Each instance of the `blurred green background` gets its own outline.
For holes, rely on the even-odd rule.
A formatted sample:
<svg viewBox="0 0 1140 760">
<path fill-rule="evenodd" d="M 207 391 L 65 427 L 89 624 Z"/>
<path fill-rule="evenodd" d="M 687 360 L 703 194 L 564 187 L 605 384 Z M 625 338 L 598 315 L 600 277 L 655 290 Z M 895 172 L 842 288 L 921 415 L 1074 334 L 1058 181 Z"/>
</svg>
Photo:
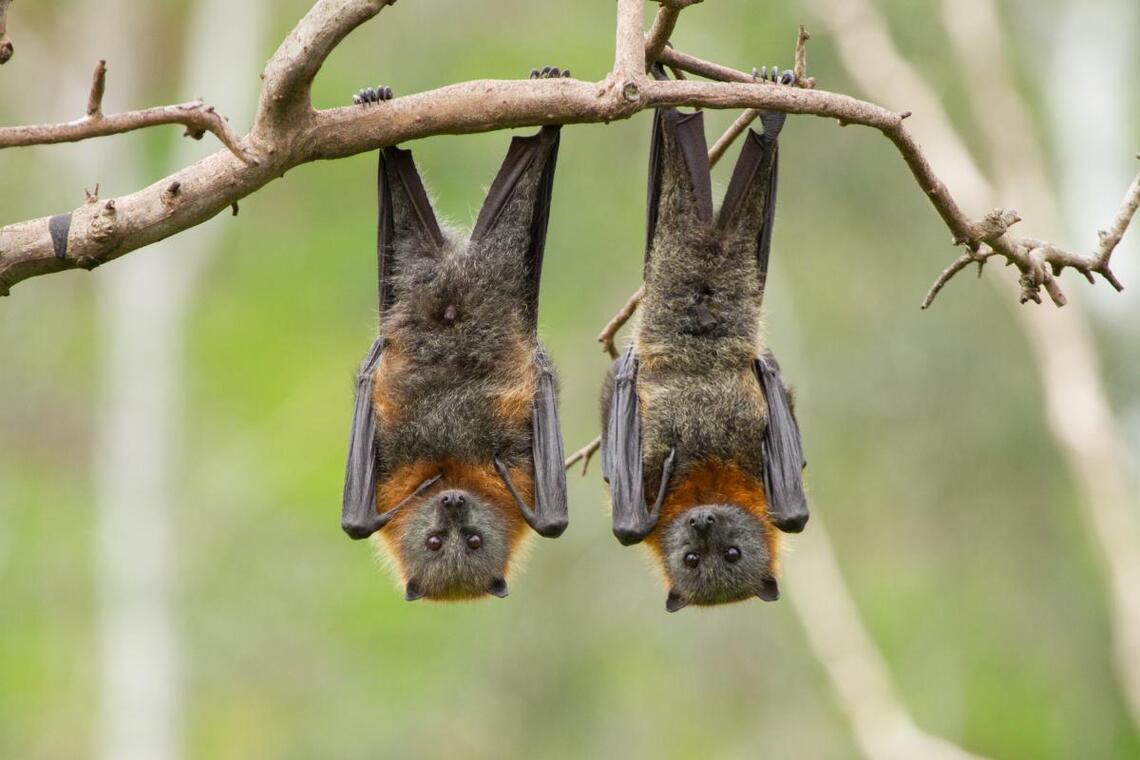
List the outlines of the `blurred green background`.
<svg viewBox="0 0 1140 760">
<path fill-rule="evenodd" d="M 135 464 L 107 459 L 102 432 L 135 398 L 115 381 L 115 296 L 135 267 L 155 270 L 143 298 L 164 302 L 188 288 L 187 311 L 159 340 L 182 364 L 140 363 L 132 385 L 171 382 L 169 476 L 157 486 L 171 533 L 158 561 L 170 573 L 151 595 L 171 629 L 157 701 L 170 755 L 189 757 L 847 757 L 861 754 L 850 720 L 787 597 L 812 591 L 797 584 L 796 537 L 784 559 L 784 601 L 665 615 L 663 587 L 640 549 L 623 550 L 612 537 L 598 466 L 571 481 L 572 526 L 560 541 L 536 540 L 507 600 L 455 605 L 407 604 L 368 546 L 345 538 L 337 524 L 353 374 L 375 331 L 374 154 L 299 167 L 206 225 L 212 254 L 187 244 L 166 256 L 165 242 L 99 269 L 28 280 L 0 303 L 0 758 L 114 756 L 115 690 L 106 666 L 116 600 L 107 594 L 147 579 L 117 579 L 105 562 L 148 567 L 147 548 L 100 514 L 101 468 Z M 1012 294 L 963 274 L 926 313 L 916 307 L 932 280 L 957 252 L 889 141 L 865 129 L 797 116 L 782 135 L 781 199 L 766 309 L 770 342 L 797 388 L 813 509 L 830 536 L 848 590 L 908 713 L 923 730 L 975 753 L 1003 758 L 1140 757 L 1140 737 L 1116 677 L 1105 570 L 1068 467 L 1047 429 L 1036 365 L 1015 316 Z M 109 58 L 107 112 L 204 96 L 245 131 L 254 110 L 226 111 L 220 92 L 250 103 L 262 63 L 309 5 L 303 0 L 270 3 L 256 28 L 241 29 L 252 65 L 227 65 L 198 91 L 184 90 L 188 63 L 225 54 L 212 34 L 191 34 L 197 2 L 15 2 L 9 21 L 17 56 L 0 71 L 0 124 L 70 119 L 80 114 L 93 61 Z M 597 395 L 606 363 L 594 336 L 640 281 L 649 113 L 622 122 L 564 129 L 543 281 L 540 331 L 560 370 L 565 444 L 571 452 L 597 434 Z M 315 83 L 316 107 L 342 106 L 361 85 L 390 84 L 398 96 L 470 78 L 519 78 L 535 65 L 568 66 L 579 79 L 601 79 L 613 61 L 612 0 L 570 3 L 402 1 L 351 35 L 335 52 Z M 217 141 L 189 144 L 170 127 L 78 145 L 0 153 L 0 224 L 72 209 L 98 181 L 109 198 L 163 177 L 185 155 L 208 155 Z M 820 20 L 799 3 L 710 0 L 685 12 L 673 40 L 680 49 L 736 67 L 790 62 L 797 23 L 810 25 L 809 68 L 823 88 L 857 95 Z M 1046 89 L 1105 86 L 1079 62 L 1042 56 L 1063 32 L 1065 2 L 1003 2 L 1010 47 L 976 54 L 1009 56 L 1053 162 L 1058 144 L 1100 137 L 1068 134 L 1043 105 Z M 1121 296 L 1065 274 L 1069 298 L 1093 307 L 1096 347 L 1134 471 L 1140 427 L 1136 268 Z M 419 140 L 415 156 L 443 217 L 469 225 L 510 139 L 507 133 Z M 967 106 L 971 85 L 958 73 L 934 2 L 881 1 L 901 50 L 929 77 L 977 156 L 984 157 Z M 1128 141 L 1119 159 L 1126 182 L 1140 137 L 1138 87 L 1115 93 Z M 1063 232 L 1061 242 L 1087 248 L 1095 229 Z M 710 143 L 737 115 L 709 113 Z M 1127 1 L 1086 4 L 1097 12 L 1134 11 Z M 723 191 L 736 149 L 713 174 Z M 1136 56 L 1124 59 L 1126 81 L 1136 84 Z M 1105 176 L 1110 205 L 1125 185 Z M 195 271 L 175 266 L 180 255 L 201 262 Z"/>
</svg>

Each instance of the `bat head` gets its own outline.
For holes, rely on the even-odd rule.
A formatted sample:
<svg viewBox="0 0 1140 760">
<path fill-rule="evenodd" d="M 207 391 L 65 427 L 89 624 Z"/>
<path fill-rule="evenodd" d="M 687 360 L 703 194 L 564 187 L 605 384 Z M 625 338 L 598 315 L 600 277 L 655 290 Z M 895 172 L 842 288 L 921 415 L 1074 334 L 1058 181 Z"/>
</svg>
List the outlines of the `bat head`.
<svg viewBox="0 0 1140 760">
<path fill-rule="evenodd" d="M 711 605 L 740 601 L 754 596 L 769 602 L 778 599 L 779 591 L 773 568 L 774 559 L 766 536 L 767 527 L 753 515 L 739 506 L 728 504 L 713 504 L 693 507 L 681 513 L 663 527 L 660 549 L 666 573 L 671 586 L 666 603 L 667 611 L 674 612 L 690 604 Z"/>
<path fill-rule="evenodd" d="M 499 597 L 507 596 L 506 572 L 514 542 L 514 527 L 499 508 L 476 493 L 467 489 L 449 488 L 428 495 L 409 508 L 398 524 L 395 536 L 390 539 L 390 546 L 398 556 L 406 581 L 405 598 L 410 601 L 423 598 L 444 600 L 481 597 L 488 594 Z"/>
</svg>

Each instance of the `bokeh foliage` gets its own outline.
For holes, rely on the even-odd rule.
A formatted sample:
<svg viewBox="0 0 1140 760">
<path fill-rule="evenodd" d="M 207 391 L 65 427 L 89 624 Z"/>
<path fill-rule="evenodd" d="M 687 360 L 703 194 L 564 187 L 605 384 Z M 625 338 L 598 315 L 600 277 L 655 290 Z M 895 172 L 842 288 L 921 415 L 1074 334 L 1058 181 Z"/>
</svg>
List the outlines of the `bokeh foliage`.
<svg viewBox="0 0 1140 760">
<path fill-rule="evenodd" d="M 300 167 L 241 203 L 241 216 L 210 221 L 227 229 L 198 294 L 186 337 L 185 438 L 177 471 L 177 613 L 185 650 L 184 731 L 188 757 L 618 756 L 841 757 L 857 753 L 850 730 L 787 602 L 665 616 L 663 588 L 639 550 L 624 550 L 611 538 L 598 468 L 571 480 L 572 528 L 557 542 L 538 540 L 507 601 L 447 606 L 404 603 L 366 545 L 350 543 L 339 530 L 338 513 L 352 374 L 374 331 L 374 155 Z M 835 542 L 847 582 L 908 706 L 921 726 L 979 753 L 1008 758 L 1137 757 L 1140 743 L 1113 677 L 1103 575 L 1064 463 L 1045 430 L 1035 369 L 1004 292 L 962 276 L 924 313 L 916 307 L 929 282 L 953 255 L 946 233 L 887 140 L 865 130 L 798 116 L 783 132 L 781 201 L 767 305 L 769 339 L 798 390 L 812 501 Z M 100 345 L 92 283 L 131 265 L 130 257 L 95 272 L 58 275 L 22 283 L 0 310 L 0 757 L 81 757 L 91 752 L 97 675 L 91 540 L 92 432 L 100 419 Z M 640 277 L 649 113 L 625 122 L 564 130 L 542 289 L 540 331 L 561 372 L 564 435 L 570 451 L 597 433 L 596 396 L 606 362 L 593 338 Z M 600 79 L 612 62 L 612 2 L 552 3 L 405 0 L 348 38 L 321 72 L 313 98 L 320 108 L 343 104 L 360 85 L 385 83 L 400 95 L 470 78 L 523 76 L 534 65 L 568 66 L 579 78 Z M 790 62 L 796 24 L 810 17 L 796 5 L 720 0 L 686 10 L 674 42 L 683 49 L 739 67 Z M 509 140 L 501 134 L 420 140 L 415 154 L 443 217 L 469 224 Z M 94 180 L 47 169 L 46 148 L 0 154 L 0 200 L 4 223 L 72 207 Z M 967 137 L 967 84 L 959 81 L 931 3 L 887 2 L 900 44 L 939 85 Z M 175 92 L 186 2 L 148 4 L 146 89 L 157 103 L 198 94 Z M 17 54 L 0 75 L 0 123 L 15 122 L 15 99 L 52 101 Z M 823 34 L 815 34 L 808 62 L 823 87 L 852 91 Z M 1131 400 L 1136 367 L 1105 339 L 1114 397 Z M 274 4 L 266 57 L 308 5 L 290 0 Z M 163 175 L 170 136 L 150 133 L 114 139 L 146 141 L 149 177 Z M 46 31 L 66 16 L 68 8 L 19 3 L 22 21 Z M 710 114 L 710 133 L 726 127 L 735 113 Z M 713 177 L 723 191 L 735 148 Z M 258 71 L 234 71 L 254 89 Z M 793 540 L 784 573 L 797 573 Z M 109 182 L 105 196 L 134 190 Z"/>
</svg>

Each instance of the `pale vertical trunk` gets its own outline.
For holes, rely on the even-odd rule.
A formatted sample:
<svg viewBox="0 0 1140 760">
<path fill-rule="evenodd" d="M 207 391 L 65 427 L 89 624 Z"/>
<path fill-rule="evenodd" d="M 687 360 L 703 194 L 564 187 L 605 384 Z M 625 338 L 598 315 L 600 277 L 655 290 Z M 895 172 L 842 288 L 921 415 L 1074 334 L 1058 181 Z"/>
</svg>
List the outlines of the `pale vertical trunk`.
<svg viewBox="0 0 1140 760">
<path fill-rule="evenodd" d="M 895 691 L 887 664 L 863 623 L 838 563 L 833 545 L 818 512 L 827 510 L 825 505 L 814 514 L 804 535 L 795 539 L 794 570 L 785 582 L 789 590 L 785 598 L 790 602 L 800 622 L 811 650 L 823 667 L 837 696 L 839 706 L 848 719 L 858 747 L 864 755 L 875 760 L 910 760 L 915 757 L 930 760 L 964 760 L 977 757 L 949 741 L 925 732 L 918 727 Z"/>
<path fill-rule="evenodd" d="M 1140 149 L 1134 125 L 1140 100 L 1135 97 L 1140 60 L 1136 45 L 1136 30 L 1140 28 L 1140 5 L 1134 0 L 1069 0 L 1062 8 L 1049 7 L 1055 31 L 1054 46 L 1041 57 L 1049 62 L 1036 68 L 1045 102 L 1056 162 L 1061 218 L 1069 238 L 1090 249 L 1095 244 L 1094 231 L 1105 227 L 1140 164 L 1134 158 Z M 1099 286 L 1090 292 L 1087 300 L 1101 313 L 1125 320 L 1136 314 L 1139 291 L 1133 285 L 1118 295 L 1113 289 Z M 1140 235 L 1133 229 L 1122 240 L 1113 257 L 1113 270 L 1127 286 L 1140 280 Z M 1079 72 L 1095 75 L 1095 86 L 1065 86 L 1069 74 Z M 1042 14 L 1045 9 L 1035 5 L 1031 11 Z"/>
<path fill-rule="evenodd" d="M 946 180 L 963 208 L 983 211 L 1003 200 L 1016 204 L 1034 233 L 1049 238 L 1058 208 L 1046 181 L 1043 154 L 1033 134 L 1031 119 L 1004 59 L 1007 44 L 994 0 L 943 0 L 943 19 L 964 75 L 971 84 L 971 105 L 985 140 L 997 186 L 992 185 L 977 166 L 941 106 L 935 89 L 900 55 L 891 38 L 884 17 L 872 0 L 812 0 L 813 7 L 835 36 L 843 66 L 867 94 L 889 108 L 915 108 L 915 131 L 922 137 L 927 157 L 936 168 L 948 167 L 967 180 L 960 186 Z M 1008 298 L 1032 348 L 1045 397 L 1050 432 L 1069 465 L 1079 492 L 1082 512 L 1101 551 L 1108 581 L 1118 677 L 1135 720 L 1140 721 L 1140 602 L 1134 591 L 1140 584 L 1140 536 L 1134 487 L 1126 471 L 1126 446 L 1106 397 L 1097 354 L 1080 296 L 1071 293 L 1070 305 L 1062 309 L 1016 307 L 1016 285 L 1005 270 L 989 278 Z M 1127 175 L 1096 213 L 1098 220 L 1073 235 L 1091 247 L 1096 244 L 1095 230 L 1110 220 L 1128 183 Z M 1125 152 L 1116 159 L 1131 172 L 1130 153 Z M 1078 277 L 1069 278 L 1069 291 L 1084 286 Z M 1066 99 L 1078 88 L 1057 86 Z M 1088 181 L 1103 185 L 1104 175 Z M 1096 34 L 1088 44 L 1099 45 Z M 1108 25 L 1122 23 L 1127 14 Z"/>
<path fill-rule="evenodd" d="M 225 228 L 221 219 L 156 244 L 165 250 L 119 262 L 98 281 L 100 329 L 104 349 L 99 408 L 102 415 L 96 436 L 97 579 L 100 602 L 100 650 L 99 755 L 109 759 L 168 760 L 180 756 L 182 685 L 176 601 L 178 595 L 175 511 L 183 504 L 183 474 L 177 467 L 182 436 L 185 318 L 193 293 L 195 274 Z M 203 0 L 195 5 L 186 32 L 187 57 L 179 96 L 203 94 L 222 112 L 244 118 L 255 106 L 261 40 L 266 4 L 263 0 L 230 3 L 225 0 Z M 186 165 L 214 147 L 181 139 L 171 161 L 174 166 Z M 124 20 L 129 10 L 120 3 L 113 10 L 101 5 L 99 14 L 108 27 Z M 111 86 L 118 89 L 128 43 L 110 46 L 120 53 Z M 137 155 L 126 159 L 136 167 Z"/>
</svg>

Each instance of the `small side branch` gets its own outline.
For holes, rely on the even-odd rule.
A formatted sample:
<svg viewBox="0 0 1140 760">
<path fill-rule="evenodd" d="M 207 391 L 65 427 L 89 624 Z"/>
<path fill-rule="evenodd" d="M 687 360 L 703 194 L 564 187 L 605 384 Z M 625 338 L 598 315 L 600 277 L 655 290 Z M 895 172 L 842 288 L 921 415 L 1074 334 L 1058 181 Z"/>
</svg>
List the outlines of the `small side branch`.
<svg viewBox="0 0 1140 760">
<path fill-rule="evenodd" d="M 709 157 L 710 165 L 715 165 L 731 145 L 759 115 L 759 109 L 746 109 L 714 144 L 709 151 Z"/>
<path fill-rule="evenodd" d="M 9 7 L 13 0 L 0 0 L 0 66 L 8 61 L 14 56 L 14 47 L 12 42 L 7 33 L 7 15 Z"/>
<path fill-rule="evenodd" d="M 97 119 L 103 118 L 102 109 L 102 102 L 105 91 L 106 77 L 107 68 L 106 60 L 99 60 L 93 73 L 92 81 L 86 114 L 88 118 Z"/>
<path fill-rule="evenodd" d="M 673 32 L 681 12 L 686 7 L 702 2 L 704 0 L 659 0 L 659 8 L 649 32 L 646 34 L 645 47 L 645 65 L 647 70 L 657 60 L 662 50 L 666 47 Z"/>
<path fill-rule="evenodd" d="M 1099 274 L 1119 292 L 1124 288 L 1109 266 L 1111 257 L 1140 206 L 1140 172 L 1131 184 L 1109 228 L 1098 233 L 1100 242 L 1091 254 L 1073 253 L 1048 242 L 1032 238 L 1011 238 L 1017 254 L 1016 258 L 1006 258 L 1021 269 L 1022 303 L 1032 300 L 1037 303 L 1042 302 L 1038 291 L 1043 287 L 1058 306 L 1063 306 L 1066 300 L 1056 280 L 1065 267 L 1070 267 L 1083 274 L 1090 283 L 1095 283 L 1094 274 Z M 971 262 L 979 263 L 979 275 L 985 260 L 999 253 L 984 245 L 974 250 L 968 249 L 940 274 L 921 303 L 921 308 L 927 309 L 946 283 Z M 984 230 L 986 221 L 1002 214 L 1011 215 L 1015 213 L 996 209 L 978 225 Z M 1010 237 L 1005 234 L 1006 226 L 1000 230 L 1001 237 Z"/>
<path fill-rule="evenodd" d="M 614 316 L 604 328 L 597 338 L 598 342 L 602 343 L 603 350 L 607 352 L 613 360 L 618 358 L 618 352 L 614 343 L 614 339 L 618 331 L 625 325 L 635 312 L 644 294 L 644 285 L 641 285 L 629 298 L 625 304 Z"/>
<path fill-rule="evenodd" d="M 227 121 L 211 107 L 200 100 L 174 105 L 156 107 L 106 116 L 102 112 L 102 100 L 105 88 L 106 62 L 100 60 L 93 74 L 85 117 L 65 123 L 8 127 L 0 127 L 0 149 L 15 147 L 73 142 L 105 136 L 124 133 L 159 125 L 178 124 L 186 128 L 185 135 L 200 140 L 206 132 L 212 133 L 236 156 L 246 164 L 256 163 L 242 147 L 240 140 Z"/>
<path fill-rule="evenodd" d="M 583 462 L 581 474 L 583 477 L 587 474 L 590 461 L 593 455 L 597 452 L 600 447 L 602 437 L 598 436 L 585 446 L 568 457 L 565 461 L 565 469 L 569 469 L 579 461 Z"/>
</svg>

